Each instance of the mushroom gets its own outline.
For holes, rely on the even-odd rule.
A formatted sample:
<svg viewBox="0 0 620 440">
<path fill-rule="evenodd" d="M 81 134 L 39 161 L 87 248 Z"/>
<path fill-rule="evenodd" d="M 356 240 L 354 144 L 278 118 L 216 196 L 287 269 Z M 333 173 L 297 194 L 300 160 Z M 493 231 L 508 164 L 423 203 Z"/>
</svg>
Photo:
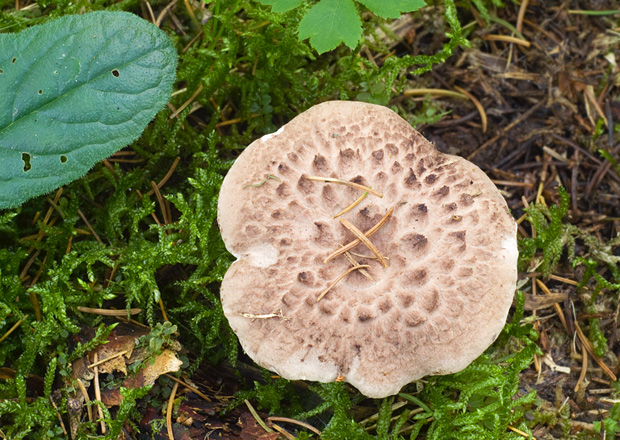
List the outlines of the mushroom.
<svg viewBox="0 0 620 440">
<path fill-rule="evenodd" d="M 225 315 L 246 353 L 258 364 L 286 378 L 327 382 L 344 379 L 368 397 L 377 398 L 395 394 L 405 385 L 425 376 L 447 374 L 462 370 L 492 344 L 503 327 L 515 291 L 517 276 L 516 225 L 500 192 L 477 166 L 459 157 L 440 153 L 402 118 L 387 108 L 361 102 L 325 102 L 304 112 L 276 132 L 256 140 L 243 151 L 223 181 L 218 204 L 218 221 L 226 248 L 237 258 L 227 271 L 221 285 L 221 299 Z"/>
</svg>

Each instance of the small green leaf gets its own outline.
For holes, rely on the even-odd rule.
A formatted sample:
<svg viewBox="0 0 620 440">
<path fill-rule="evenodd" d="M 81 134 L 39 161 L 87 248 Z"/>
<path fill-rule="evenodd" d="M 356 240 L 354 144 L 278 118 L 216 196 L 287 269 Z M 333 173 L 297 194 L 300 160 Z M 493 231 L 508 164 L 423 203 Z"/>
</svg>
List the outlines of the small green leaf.
<svg viewBox="0 0 620 440">
<path fill-rule="evenodd" d="M 323 0 L 311 8 L 299 23 L 299 38 L 302 40 L 309 38 L 310 43 L 317 51 L 320 54 L 335 48 L 343 41 L 349 48 L 354 49 L 361 38 L 362 32 L 361 20 L 352 0 Z"/>
<path fill-rule="evenodd" d="M 620 421 L 620 403 L 615 403 L 612 408 L 609 412 L 609 417 L 615 420 Z"/>
<path fill-rule="evenodd" d="M 257 0 L 259 3 L 272 6 L 272 12 L 280 13 L 281 12 L 285 12 L 300 6 L 303 0 Z"/>
<path fill-rule="evenodd" d="M 29 198 L 49 192 L 84 175 L 94 164 L 134 141 L 169 98 L 174 80 L 177 61 L 176 51 L 170 40 L 162 31 L 134 14 L 122 12 L 96 12 L 88 14 L 63 17 L 16 34 L 0 34 L 0 164 L 0 209 L 19 205 Z"/>
<path fill-rule="evenodd" d="M 424 0 L 356 0 L 365 6 L 376 15 L 386 19 L 391 18 L 395 19 L 400 17 L 402 13 L 415 11 L 425 6 Z"/>
</svg>

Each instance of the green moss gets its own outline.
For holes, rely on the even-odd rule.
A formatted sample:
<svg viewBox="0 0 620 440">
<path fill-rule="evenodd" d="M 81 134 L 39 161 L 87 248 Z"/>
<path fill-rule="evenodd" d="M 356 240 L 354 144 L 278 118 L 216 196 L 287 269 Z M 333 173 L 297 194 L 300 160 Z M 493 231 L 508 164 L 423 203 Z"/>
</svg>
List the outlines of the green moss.
<svg viewBox="0 0 620 440">
<path fill-rule="evenodd" d="M 162 110 L 130 149 L 132 162 L 99 163 L 86 177 L 66 186 L 54 204 L 55 193 L 29 201 L 20 208 L 0 213 L 0 320 L 3 330 L 21 324 L 0 345 L 0 363 L 15 372 L 15 379 L 0 381 L 0 427 L 8 438 L 63 438 L 58 431 L 58 415 L 67 416 L 67 389 L 61 386 L 57 410 L 48 399 L 63 378 L 70 374 L 70 363 L 104 340 L 112 329 L 112 320 L 79 311 L 77 307 L 139 308 L 143 311 L 133 318 L 155 327 L 162 322 L 160 299 L 184 346 L 196 355 L 185 371 L 190 374 L 204 361 L 236 363 L 238 342 L 223 316 L 218 294 L 220 281 L 233 259 L 224 246 L 216 224 L 217 196 L 223 177 L 242 148 L 261 135 L 270 132 L 310 106 L 329 99 L 358 99 L 386 104 L 405 86 L 408 75 L 426 72 L 449 57 L 459 46 L 468 44 L 452 0 L 445 1 L 445 27 L 436 31 L 449 34 L 439 53 L 416 56 L 387 56 L 380 67 L 344 47 L 319 57 L 294 32 L 302 12 L 275 14 L 251 0 L 231 2 L 216 1 L 208 3 L 204 22 L 193 22 L 180 6 L 176 16 L 186 24 L 185 36 L 163 26 L 175 41 L 180 57 L 176 91 L 170 103 L 177 110 L 199 90 L 189 105 L 173 118 L 169 109 Z M 366 430 L 355 417 L 355 406 L 366 398 L 350 391 L 344 383 L 313 384 L 302 394 L 284 379 L 269 379 L 250 385 L 239 397 L 256 399 L 262 409 L 317 421 L 327 438 L 447 438 L 511 438 L 505 426 L 520 423 L 534 396 L 518 393 L 518 373 L 529 365 L 535 349 L 531 327 L 522 325 L 522 296 L 513 319 L 494 347 L 461 374 L 432 378 L 422 391 L 405 390 L 421 404 L 395 410 L 393 397 L 376 402 L 378 417 L 376 428 Z M 120 9 L 140 13 L 140 1 L 77 1 L 37 1 L 38 7 L 15 12 L 13 2 L 1 2 L 0 29 L 15 31 L 60 15 L 99 9 Z M 545 267 L 550 270 L 561 256 L 567 230 L 562 223 L 567 201 L 556 208 L 531 210 L 532 223 L 547 233 L 536 241 L 522 242 L 524 266 L 542 250 Z M 109 438 L 116 437 L 126 416 L 135 421 L 138 402 L 148 389 L 123 390 L 124 402 L 113 414 L 101 407 L 110 424 Z M 161 190 L 173 216 L 169 224 L 163 224 L 162 204 L 151 192 L 153 182 L 160 182 L 175 162 L 177 167 Z M 44 395 L 30 400 L 26 380 L 29 374 L 44 378 Z M 71 348 L 67 341 L 83 327 L 97 329 L 92 341 Z M 84 422 L 79 429 L 82 436 L 97 437 L 95 423 Z M 377 51 L 388 50 L 380 41 L 369 42 Z M 369 31 L 381 23 L 375 18 L 366 24 Z M 152 7 L 162 9 L 163 3 L 151 2 Z M 410 416 L 412 408 L 423 410 Z"/>
</svg>

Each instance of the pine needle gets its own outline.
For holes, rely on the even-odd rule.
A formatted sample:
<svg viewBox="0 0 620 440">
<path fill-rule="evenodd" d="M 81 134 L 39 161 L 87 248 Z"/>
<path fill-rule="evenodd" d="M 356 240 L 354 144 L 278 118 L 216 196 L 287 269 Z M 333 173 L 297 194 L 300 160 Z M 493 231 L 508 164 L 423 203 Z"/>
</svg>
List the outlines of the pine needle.
<svg viewBox="0 0 620 440">
<path fill-rule="evenodd" d="M 374 254 L 384 267 L 388 267 L 387 262 L 376 246 L 365 236 L 363 232 L 356 227 L 349 221 L 345 219 L 341 219 L 340 221 L 342 225 L 354 234 L 363 244 L 367 246 L 370 251 Z"/>
<path fill-rule="evenodd" d="M 326 183 L 334 183 L 339 184 L 357 189 L 368 192 L 381 198 L 384 196 L 381 193 L 369 187 L 363 185 L 348 181 L 340 179 L 326 177 L 314 176 L 306 176 L 305 178 L 312 181 L 316 181 Z"/>
<path fill-rule="evenodd" d="M 323 262 L 326 263 L 340 255 L 352 249 L 356 246 L 362 242 L 358 239 L 356 239 L 351 242 L 345 245 L 331 253 Z M 368 238 L 378 231 L 387 221 L 391 216 L 395 208 L 390 208 L 386 214 L 380 219 L 378 223 L 362 234 Z"/>
<path fill-rule="evenodd" d="M 333 287 L 347 275 L 355 270 L 371 267 L 368 265 L 359 265 L 350 268 L 344 272 L 329 286 L 324 290 L 323 290 L 319 296 L 316 301 L 318 303 Z"/>
</svg>

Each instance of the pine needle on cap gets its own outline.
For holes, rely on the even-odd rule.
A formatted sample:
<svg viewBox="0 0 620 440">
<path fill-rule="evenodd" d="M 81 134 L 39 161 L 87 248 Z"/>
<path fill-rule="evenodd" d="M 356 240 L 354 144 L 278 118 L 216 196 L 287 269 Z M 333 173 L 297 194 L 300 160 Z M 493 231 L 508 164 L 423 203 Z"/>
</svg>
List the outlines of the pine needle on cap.
<svg viewBox="0 0 620 440">
<path fill-rule="evenodd" d="M 352 249 L 356 246 L 362 242 L 358 239 L 356 239 L 351 242 L 345 245 L 331 253 L 323 262 L 326 263 L 340 255 Z M 378 231 L 387 221 L 391 216 L 395 208 L 390 208 L 386 214 L 380 219 L 378 223 L 364 233 L 364 236 L 368 238 Z"/>
<path fill-rule="evenodd" d="M 373 253 L 384 267 L 388 266 L 386 260 L 375 245 L 366 237 L 362 231 L 361 231 L 354 225 L 349 221 L 345 219 L 340 219 L 341 224 L 355 235 L 360 241 L 362 243 L 367 246 L 369 250 Z"/>
<path fill-rule="evenodd" d="M 356 270 L 364 268 L 368 268 L 371 266 L 367 265 L 359 265 L 350 268 L 344 272 L 329 286 L 324 290 L 323 290 L 319 296 L 316 301 L 318 303 L 321 299 L 327 295 L 332 288 L 347 275 L 355 270 Z"/>
<path fill-rule="evenodd" d="M 371 188 L 357 183 L 344 180 L 340 179 L 326 177 L 316 176 L 305 176 L 305 178 L 312 181 L 316 181 L 326 183 L 335 183 L 365 191 L 381 198 L 384 196 L 379 192 Z"/>
<path fill-rule="evenodd" d="M 345 256 L 349 262 L 350 262 L 353 267 L 361 265 L 359 263 L 353 256 L 350 252 L 345 252 Z M 360 273 L 373 282 L 376 281 L 365 269 L 359 269 Z M 374 256 L 371 258 L 375 258 Z"/>
<path fill-rule="evenodd" d="M 334 219 L 339 217 L 343 215 L 352 210 L 356 206 L 363 201 L 366 196 L 369 194 L 366 190 L 362 195 L 347 207 L 333 217 Z"/>
</svg>

